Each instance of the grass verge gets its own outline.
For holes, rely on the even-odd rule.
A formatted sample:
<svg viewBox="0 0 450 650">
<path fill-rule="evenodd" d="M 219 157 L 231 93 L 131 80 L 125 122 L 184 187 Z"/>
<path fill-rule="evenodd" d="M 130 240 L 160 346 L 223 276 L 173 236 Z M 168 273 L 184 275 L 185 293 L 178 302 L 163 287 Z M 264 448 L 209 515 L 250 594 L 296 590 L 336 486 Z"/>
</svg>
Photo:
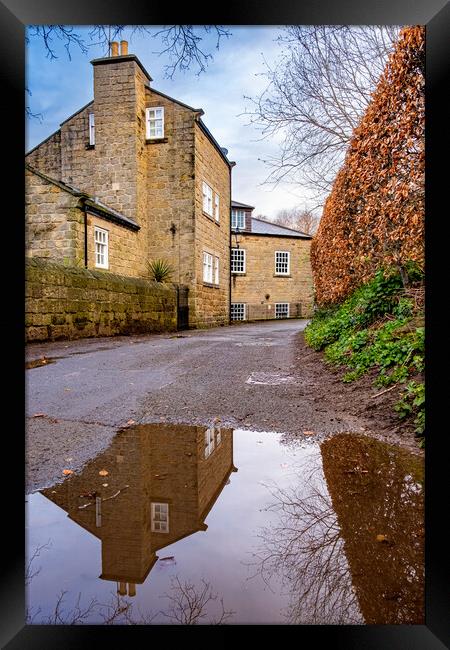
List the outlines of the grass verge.
<svg viewBox="0 0 450 650">
<path fill-rule="evenodd" d="M 361 286 L 342 303 L 332 307 L 317 310 L 312 321 L 305 330 L 305 340 L 310 347 L 318 351 L 323 350 L 326 363 L 345 369 L 342 379 L 346 382 L 354 381 L 371 370 L 376 370 L 374 385 L 386 388 L 402 383 L 403 387 L 400 399 L 394 407 L 399 417 L 405 420 L 413 419 L 416 435 L 422 439 L 420 445 L 424 446 L 425 424 L 425 396 L 424 369 L 425 337 L 423 272 L 413 263 L 407 265 L 408 287 L 405 288 L 399 272 L 394 269 L 380 269 L 371 281 Z"/>
</svg>

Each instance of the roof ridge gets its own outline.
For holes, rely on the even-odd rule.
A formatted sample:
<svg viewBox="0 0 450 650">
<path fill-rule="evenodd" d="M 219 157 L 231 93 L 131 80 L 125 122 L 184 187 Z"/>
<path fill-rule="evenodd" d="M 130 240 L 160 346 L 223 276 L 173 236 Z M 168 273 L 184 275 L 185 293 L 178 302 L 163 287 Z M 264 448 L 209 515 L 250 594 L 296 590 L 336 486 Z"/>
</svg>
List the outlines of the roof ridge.
<svg viewBox="0 0 450 650">
<path fill-rule="evenodd" d="M 265 220 L 257 217 L 251 217 L 251 218 L 260 222 L 267 223 L 282 229 L 297 233 L 306 236 L 311 237 L 313 236 L 309 234 L 302 231 L 301 231 L 278 224 L 269 220 Z"/>
</svg>

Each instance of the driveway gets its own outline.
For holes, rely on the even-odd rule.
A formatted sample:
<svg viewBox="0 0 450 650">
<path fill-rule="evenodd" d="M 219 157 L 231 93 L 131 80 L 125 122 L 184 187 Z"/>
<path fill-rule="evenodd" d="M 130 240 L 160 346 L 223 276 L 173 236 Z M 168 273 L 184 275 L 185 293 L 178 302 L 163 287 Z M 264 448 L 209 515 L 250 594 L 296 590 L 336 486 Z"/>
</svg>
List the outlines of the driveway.
<svg viewBox="0 0 450 650">
<path fill-rule="evenodd" d="M 316 438 L 336 431 L 361 430 L 361 420 L 345 412 L 339 412 L 320 390 L 323 379 L 305 371 L 304 359 L 308 353 L 299 343 L 301 334 L 307 323 L 304 319 L 239 325 L 171 334 L 92 339 L 28 345 L 26 357 L 28 361 L 44 357 L 53 362 L 26 370 L 27 460 L 27 491 L 40 489 L 63 478 L 62 470 L 67 467 L 77 470 L 108 445 L 115 433 L 127 423 L 176 422 L 206 424 L 219 417 L 224 425 L 263 431 L 275 431 L 308 437 L 313 430 Z"/>
</svg>

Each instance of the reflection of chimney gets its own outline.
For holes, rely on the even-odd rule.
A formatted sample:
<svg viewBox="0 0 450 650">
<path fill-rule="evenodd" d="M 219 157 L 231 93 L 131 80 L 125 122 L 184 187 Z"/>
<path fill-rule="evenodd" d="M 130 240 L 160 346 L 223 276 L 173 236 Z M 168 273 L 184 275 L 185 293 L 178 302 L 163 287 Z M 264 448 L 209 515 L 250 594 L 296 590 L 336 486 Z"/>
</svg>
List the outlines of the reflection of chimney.
<svg viewBox="0 0 450 650">
<path fill-rule="evenodd" d="M 123 596 L 127 595 L 127 584 L 124 582 L 120 582 L 119 585 L 117 592 L 121 595 Z"/>
<path fill-rule="evenodd" d="M 111 56 L 118 56 L 119 54 L 119 43 L 115 41 L 114 41 L 110 43 L 111 47 Z"/>
<path fill-rule="evenodd" d="M 135 583 L 129 583 L 128 586 L 128 596 L 132 597 L 136 595 L 136 587 Z"/>
<path fill-rule="evenodd" d="M 126 40 L 122 40 L 120 41 L 121 55 L 128 55 L 128 43 Z"/>
</svg>

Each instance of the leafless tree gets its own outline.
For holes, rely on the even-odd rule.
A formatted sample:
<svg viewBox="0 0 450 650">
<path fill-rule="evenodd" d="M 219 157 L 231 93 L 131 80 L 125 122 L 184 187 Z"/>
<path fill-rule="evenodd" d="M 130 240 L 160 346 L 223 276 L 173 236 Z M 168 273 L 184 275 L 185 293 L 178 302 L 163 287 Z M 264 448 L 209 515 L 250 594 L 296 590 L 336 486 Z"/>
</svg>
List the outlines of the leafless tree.
<svg viewBox="0 0 450 650">
<path fill-rule="evenodd" d="M 285 613 L 287 622 L 301 624 L 334 624 L 362 622 L 355 593 L 343 550 L 343 538 L 330 499 L 318 469 L 310 470 L 305 462 L 299 473 L 298 487 L 281 488 L 266 485 L 273 499 L 267 510 L 277 513 L 276 521 L 261 530 L 259 537 L 261 541 L 254 555 L 254 561 L 250 564 L 256 571 L 253 577 L 258 574 L 270 586 L 271 581 L 278 578 L 289 596 L 289 604 Z"/>
<path fill-rule="evenodd" d="M 298 207 L 287 209 L 283 209 L 278 212 L 273 220 L 277 224 L 291 228 L 310 235 L 314 235 L 317 230 L 319 222 L 319 217 L 312 210 Z"/>
<path fill-rule="evenodd" d="M 394 26 L 288 26 L 279 38 L 283 51 L 274 67 L 267 66 L 268 87 L 257 97 L 246 97 L 250 102 L 247 112 L 251 123 L 261 130 L 262 138 L 282 135 L 279 154 L 264 159 L 270 170 L 266 182 L 277 183 L 281 181 L 291 182 L 308 191 L 311 197 L 311 207 L 317 208 L 321 206 L 342 163 L 348 143 L 369 102 L 399 33 L 399 28 Z"/>
<path fill-rule="evenodd" d="M 29 25 L 26 34 L 27 45 L 33 40 L 40 40 L 43 44 L 47 58 L 52 60 L 58 58 L 56 43 L 63 44 L 70 61 L 73 49 L 77 49 L 86 55 L 91 47 L 98 46 L 102 49 L 105 56 L 109 55 L 111 41 L 127 38 L 131 41 L 135 35 L 144 36 L 158 40 L 160 45 L 157 51 L 151 53 L 160 56 L 168 56 L 168 63 L 164 66 L 166 78 L 173 78 L 178 71 L 194 69 L 198 75 L 204 72 L 213 58 L 212 52 L 204 47 L 203 38 L 208 34 L 213 34 L 215 38 L 215 49 L 219 50 L 221 38 L 232 36 L 232 32 L 222 25 L 164 25 L 161 29 L 157 29 L 153 26 L 140 25 L 136 26 L 122 25 L 95 25 L 88 33 L 87 39 L 77 27 L 69 25 Z M 28 117 L 40 117 L 40 114 L 34 114 L 28 105 L 26 111 Z"/>
</svg>

